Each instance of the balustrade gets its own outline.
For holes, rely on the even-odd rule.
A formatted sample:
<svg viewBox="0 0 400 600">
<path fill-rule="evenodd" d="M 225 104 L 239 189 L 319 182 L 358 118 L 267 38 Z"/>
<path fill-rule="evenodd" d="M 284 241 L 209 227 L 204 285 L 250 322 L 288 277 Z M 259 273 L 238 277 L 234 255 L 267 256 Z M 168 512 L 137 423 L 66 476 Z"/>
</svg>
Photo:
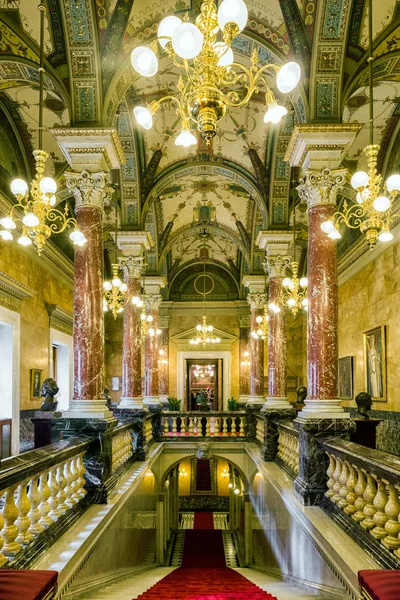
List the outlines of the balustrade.
<svg viewBox="0 0 400 600">
<path fill-rule="evenodd" d="M 120 432 L 120 428 L 116 428 L 113 433 L 112 444 L 112 470 L 113 472 L 124 464 L 133 456 L 132 435 L 130 430 L 130 426 L 123 426 Z"/>
<path fill-rule="evenodd" d="M 0 473 L 0 567 L 17 557 L 19 553 L 29 546 L 49 527 L 59 520 L 61 516 L 74 507 L 86 495 L 83 457 L 89 442 L 79 442 L 75 444 L 66 441 L 47 447 L 49 451 L 48 457 L 43 449 L 27 453 L 19 457 L 12 457 L 3 461 Z"/>
<path fill-rule="evenodd" d="M 366 449 L 347 441 L 333 438 L 319 442 L 321 446 L 325 451 L 329 458 L 327 489 L 324 496 L 334 504 L 387 549 L 400 558 L 400 460 L 395 456 L 375 450 Z"/>
<path fill-rule="evenodd" d="M 164 439 L 169 437 L 174 439 L 191 437 L 204 438 L 230 438 L 235 437 L 244 438 L 247 434 L 247 416 L 245 411 L 239 411 L 232 413 L 211 412 L 203 413 L 198 411 L 188 412 L 178 412 L 166 411 L 162 413 L 162 425 L 161 430 Z"/>
<path fill-rule="evenodd" d="M 291 424 L 280 424 L 278 427 L 279 433 L 277 458 L 283 463 L 291 469 L 295 474 L 299 474 L 299 446 L 298 433 Z"/>
</svg>

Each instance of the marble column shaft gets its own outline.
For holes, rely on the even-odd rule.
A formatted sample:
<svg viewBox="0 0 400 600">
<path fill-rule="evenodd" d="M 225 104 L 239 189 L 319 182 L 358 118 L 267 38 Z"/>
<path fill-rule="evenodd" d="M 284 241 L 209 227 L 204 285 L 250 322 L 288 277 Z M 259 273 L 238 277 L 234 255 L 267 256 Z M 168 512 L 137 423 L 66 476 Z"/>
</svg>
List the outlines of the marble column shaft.
<svg viewBox="0 0 400 600">
<path fill-rule="evenodd" d="M 264 340 L 260 338 L 256 338 L 251 335 L 250 340 L 250 387 L 249 402 L 257 398 L 261 399 L 263 402 L 264 394 Z M 254 293 L 247 296 L 251 309 L 251 331 L 256 331 L 259 327 L 256 319 L 259 316 L 263 316 L 263 308 L 266 301 L 265 294 L 259 293 Z"/>
<path fill-rule="evenodd" d="M 241 326 L 240 329 L 239 350 L 240 360 L 240 367 L 239 390 L 240 397 L 248 397 L 250 393 L 250 370 L 251 366 L 250 357 L 250 343 L 251 345 L 250 327 L 245 327 Z M 245 355 L 246 351 L 248 354 L 247 358 Z"/>
<path fill-rule="evenodd" d="M 161 398 L 161 396 L 168 397 L 169 391 L 169 366 L 168 362 L 169 354 L 168 350 L 169 348 L 169 328 L 166 327 L 161 329 L 161 333 L 159 336 L 158 344 L 159 348 L 159 394 Z M 161 355 L 161 349 L 163 352 Z"/>
<path fill-rule="evenodd" d="M 154 335 L 148 334 L 145 339 L 145 362 L 144 385 L 144 392 L 145 398 L 159 398 L 159 372 L 158 368 L 159 352 L 158 337 L 156 333 L 158 326 L 158 309 L 161 296 L 155 295 L 150 295 L 146 300 L 149 307 L 148 314 L 152 315 L 153 319 L 151 326 L 154 330 Z"/>
<path fill-rule="evenodd" d="M 280 312 L 276 312 L 270 311 L 269 315 L 268 340 L 268 396 L 273 398 L 286 397 L 287 357 L 287 342 L 285 313 L 282 306 Z M 280 298 L 282 291 L 282 287 L 283 275 L 274 275 L 269 278 L 269 302 L 275 302 Z"/>
<path fill-rule="evenodd" d="M 126 297 L 123 315 L 123 342 L 122 365 L 122 400 L 135 399 L 140 399 L 142 395 L 141 368 L 141 327 L 140 310 L 132 304 L 132 297 L 141 297 L 141 286 L 140 279 L 136 276 L 131 274 L 129 268 L 125 269 L 125 281 L 128 287 Z"/>
</svg>

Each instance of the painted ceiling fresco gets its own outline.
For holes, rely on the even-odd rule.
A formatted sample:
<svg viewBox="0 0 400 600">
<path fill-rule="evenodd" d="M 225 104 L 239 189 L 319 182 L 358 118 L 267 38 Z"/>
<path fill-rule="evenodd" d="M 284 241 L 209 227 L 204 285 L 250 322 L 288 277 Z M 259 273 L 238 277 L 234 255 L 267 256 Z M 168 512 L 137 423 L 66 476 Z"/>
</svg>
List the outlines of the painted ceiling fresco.
<svg viewBox="0 0 400 600">
<path fill-rule="evenodd" d="M 167 104 L 158 112 L 152 131 L 140 131 L 132 115 L 134 106 L 175 91 L 179 73 L 164 55 L 157 75 L 149 80 L 136 75 L 130 64 L 130 53 L 134 47 L 152 42 L 156 37 L 158 23 L 167 14 L 189 15 L 192 21 L 199 10 L 200 0 L 46 0 L 45 41 L 46 73 L 45 79 L 44 144 L 51 156 L 48 172 L 59 178 L 59 186 L 65 195 L 62 173 L 67 166 L 48 129 L 70 124 L 77 126 L 115 126 L 127 159 L 120 173 L 119 224 L 126 229 L 149 229 L 155 240 L 155 246 L 146 259 L 150 270 L 172 276 L 174 269 L 199 262 L 203 231 L 208 231 L 209 261 L 226 265 L 238 288 L 243 273 L 262 273 L 262 253 L 254 246 L 258 231 L 267 227 L 281 230 L 290 227 L 292 216 L 290 184 L 293 175 L 283 159 L 292 130 L 297 123 L 316 122 L 368 122 L 368 102 L 366 50 L 368 13 L 365 0 L 247 0 L 249 18 L 246 28 L 234 41 L 233 48 L 236 61 L 249 67 L 251 53 L 257 48 L 260 64 L 298 60 L 304 74 L 298 88 L 286 98 L 277 98 L 285 103 L 289 115 L 278 125 L 264 125 L 263 118 L 265 110 L 263 95 L 256 95 L 245 108 L 229 110 L 219 124 L 217 134 L 209 149 L 200 141 L 195 150 L 177 147 L 174 143 L 180 124 L 173 107 Z M 0 163 L 3 181 L 8 169 L 13 172 L 21 170 L 37 143 L 39 17 L 36 3 L 31 0 L 0 0 L 0 109 L 9 126 L 1 129 L 6 138 L 0 146 Z M 400 145 L 398 121 L 400 112 L 400 30 L 399 3 L 394 0 L 374 1 L 375 89 L 375 142 L 391 146 L 394 157 Z M 364 126 L 346 157 L 355 166 L 364 167 L 363 149 L 369 138 Z M 296 211 L 296 218 L 306 232 L 307 220 L 304 211 Z M 18 152 L 6 154 L 16 143 L 22 145 Z M 112 240 L 106 243 L 112 253 Z"/>
</svg>

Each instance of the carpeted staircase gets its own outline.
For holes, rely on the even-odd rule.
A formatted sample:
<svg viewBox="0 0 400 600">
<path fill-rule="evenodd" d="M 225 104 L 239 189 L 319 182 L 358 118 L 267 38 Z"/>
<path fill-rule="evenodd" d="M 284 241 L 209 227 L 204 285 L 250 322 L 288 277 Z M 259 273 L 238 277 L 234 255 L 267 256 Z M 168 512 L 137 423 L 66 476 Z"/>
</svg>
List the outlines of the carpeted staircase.
<svg viewBox="0 0 400 600">
<path fill-rule="evenodd" d="M 211 474 L 210 461 L 207 459 L 196 459 L 196 492 L 211 492 L 212 488 L 211 478 Z"/>
</svg>

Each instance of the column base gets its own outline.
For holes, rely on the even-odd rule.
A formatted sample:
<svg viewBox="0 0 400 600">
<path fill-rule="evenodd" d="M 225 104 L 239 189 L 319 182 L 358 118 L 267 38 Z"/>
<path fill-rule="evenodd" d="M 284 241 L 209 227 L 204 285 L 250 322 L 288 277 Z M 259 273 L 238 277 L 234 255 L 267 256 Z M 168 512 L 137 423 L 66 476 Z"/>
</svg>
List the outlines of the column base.
<svg viewBox="0 0 400 600">
<path fill-rule="evenodd" d="M 168 395 L 163 394 L 159 396 L 159 400 L 162 407 L 168 409 Z"/>
<path fill-rule="evenodd" d="M 291 409 L 292 407 L 291 403 L 289 402 L 288 397 L 267 397 L 265 403 L 263 407 L 264 410 L 272 410 Z"/>
<path fill-rule="evenodd" d="M 298 418 L 309 420 L 312 419 L 350 419 L 350 413 L 345 412 L 341 404 L 341 399 L 306 399 L 305 406 L 298 414 Z"/>
<path fill-rule="evenodd" d="M 62 412 L 62 419 L 98 419 L 106 421 L 111 421 L 115 420 L 113 413 L 108 409 L 103 400 L 82 400 L 78 399 L 76 400 L 72 400 L 70 405 L 68 411 Z"/>
<path fill-rule="evenodd" d="M 248 398 L 247 402 L 247 406 L 258 406 L 262 407 L 264 404 L 265 400 L 264 396 L 260 395 L 249 395 Z"/>
<path fill-rule="evenodd" d="M 144 401 L 143 397 L 122 397 L 119 403 L 117 408 L 120 409 L 128 409 L 143 410 L 144 406 Z"/>
<path fill-rule="evenodd" d="M 161 405 L 160 400 L 160 396 L 158 395 L 156 396 L 144 396 L 143 403 L 147 408 L 155 407 L 156 409 L 160 409 Z"/>
<path fill-rule="evenodd" d="M 241 405 L 245 405 L 248 404 L 249 400 L 249 395 L 247 395 L 241 394 L 238 399 L 238 403 Z"/>
</svg>

